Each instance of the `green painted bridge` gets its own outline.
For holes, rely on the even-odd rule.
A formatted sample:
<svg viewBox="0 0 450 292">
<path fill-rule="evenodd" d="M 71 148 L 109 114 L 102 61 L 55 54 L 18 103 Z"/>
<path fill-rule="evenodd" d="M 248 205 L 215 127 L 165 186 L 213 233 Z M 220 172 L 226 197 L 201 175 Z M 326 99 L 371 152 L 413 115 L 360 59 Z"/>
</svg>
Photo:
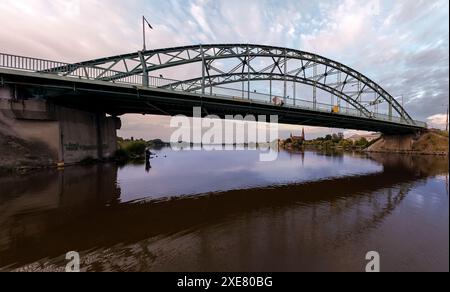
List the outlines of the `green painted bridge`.
<svg viewBox="0 0 450 292">
<path fill-rule="evenodd" d="M 192 116 L 194 107 L 202 107 L 202 115 L 215 115 L 222 117 L 229 115 L 278 115 L 280 123 L 373 131 L 391 134 L 416 133 L 427 129 L 426 123 L 414 120 L 397 100 L 379 85 L 364 75 L 343 64 L 315 54 L 286 48 L 244 44 L 221 44 L 217 45 L 200 45 L 152 50 L 92 60 L 73 64 L 5 54 L 0 54 L 0 84 L 4 94 L 15 100 L 32 99 L 44 99 L 61 106 L 117 116 L 129 113 L 151 114 L 172 116 L 180 114 Z M 163 74 L 171 71 L 183 72 L 190 77 L 183 80 L 163 78 Z M 311 88 L 308 98 L 300 98 L 306 95 L 298 86 Z M 332 97 L 330 103 L 323 102 L 324 95 Z"/>
</svg>

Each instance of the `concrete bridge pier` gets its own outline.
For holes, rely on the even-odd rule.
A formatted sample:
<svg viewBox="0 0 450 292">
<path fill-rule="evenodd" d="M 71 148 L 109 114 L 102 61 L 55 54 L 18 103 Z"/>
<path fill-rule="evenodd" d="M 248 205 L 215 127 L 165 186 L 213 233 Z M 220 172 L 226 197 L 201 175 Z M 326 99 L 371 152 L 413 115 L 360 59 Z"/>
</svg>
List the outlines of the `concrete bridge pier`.
<svg viewBox="0 0 450 292">
<path fill-rule="evenodd" d="M 50 163 L 56 165 L 77 163 L 89 158 L 98 159 L 104 159 L 113 156 L 117 148 L 117 141 L 116 130 L 121 128 L 120 118 L 108 116 L 104 113 L 92 112 L 69 108 L 57 105 L 43 99 L 28 99 L 18 100 L 6 94 L 5 88 L 0 88 L 0 134 L 45 145 L 52 160 Z M 32 153 L 37 157 L 40 153 Z"/>
</svg>

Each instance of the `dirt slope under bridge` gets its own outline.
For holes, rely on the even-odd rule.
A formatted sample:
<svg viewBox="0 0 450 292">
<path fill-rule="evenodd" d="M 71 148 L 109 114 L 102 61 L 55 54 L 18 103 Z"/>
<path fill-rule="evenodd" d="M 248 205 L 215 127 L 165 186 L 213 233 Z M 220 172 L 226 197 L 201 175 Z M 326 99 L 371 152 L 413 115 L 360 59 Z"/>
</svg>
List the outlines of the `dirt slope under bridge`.
<svg viewBox="0 0 450 292">
<path fill-rule="evenodd" d="M 385 135 L 366 150 L 369 152 L 384 152 L 405 153 L 431 155 L 448 155 L 449 149 L 449 141 L 448 132 L 445 132 L 437 130 L 431 130 L 418 136 L 412 135 L 390 136 Z"/>
<path fill-rule="evenodd" d="M 56 164 L 51 157 L 50 150 L 42 143 L 34 141 L 30 141 L 19 138 L 10 131 L 5 123 L 0 120 L 0 173 L 15 171 L 25 171 L 31 169 L 53 166 Z"/>
</svg>

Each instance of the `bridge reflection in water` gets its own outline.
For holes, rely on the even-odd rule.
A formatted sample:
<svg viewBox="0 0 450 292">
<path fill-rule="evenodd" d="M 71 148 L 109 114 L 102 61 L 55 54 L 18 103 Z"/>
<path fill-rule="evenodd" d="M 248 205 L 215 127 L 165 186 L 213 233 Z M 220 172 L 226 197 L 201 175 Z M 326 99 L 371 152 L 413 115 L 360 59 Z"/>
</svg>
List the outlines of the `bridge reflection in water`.
<svg viewBox="0 0 450 292">
<path fill-rule="evenodd" d="M 162 271 L 280 271 L 350 270 L 362 271 L 365 266 L 365 252 L 377 249 L 382 255 L 385 270 L 428 270 L 448 268 L 448 195 L 438 197 L 447 202 L 447 208 L 421 202 L 424 215 L 415 214 L 402 205 L 411 196 L 409 204 L 419 204 L 417 190 L 431 178 L 440 175 L 448 175 L 448 166 L 446 160 L 421 157 L 373 155 L 369 157 L 384 166 L 381 172 L 282 186 L 230 191 L 219 193 L 137 202 L 121 203 L 121 191 L 117 183 L 117 167 L 112 165 L 67 168 L 64 172 L 39 173 L 31 176 L 16 178 L 0 178 L 4 195 L 0 199 L 0 269 L 9 270 L 29 265 L 30 270 L 55 269 L 65 266 L 64 253 L 74 250 L 82 253 L 82 267 L 89 270 Z M 424 231 L 424 220 L 445 220 L 446 215 L 447 223 L 432 230 Z M 441 259 L 443 250 L 447 255 Z M 415 253 L 417 258 L 410 258 Z"/>
</svg>

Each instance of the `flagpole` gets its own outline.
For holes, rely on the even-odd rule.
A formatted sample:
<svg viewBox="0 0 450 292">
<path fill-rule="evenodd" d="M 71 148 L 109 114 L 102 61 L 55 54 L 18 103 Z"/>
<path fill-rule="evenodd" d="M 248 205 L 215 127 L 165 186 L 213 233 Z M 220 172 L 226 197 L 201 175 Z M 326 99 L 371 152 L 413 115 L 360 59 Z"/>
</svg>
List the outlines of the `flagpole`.
<svg viewBox="0 0 450 292">
<path fill-rule="evenodd" d="M 143 51 L 146 51 L 146 42 L 145 27 L 145 16 L 142 17 L 143 31 Z"/>
</svg>

